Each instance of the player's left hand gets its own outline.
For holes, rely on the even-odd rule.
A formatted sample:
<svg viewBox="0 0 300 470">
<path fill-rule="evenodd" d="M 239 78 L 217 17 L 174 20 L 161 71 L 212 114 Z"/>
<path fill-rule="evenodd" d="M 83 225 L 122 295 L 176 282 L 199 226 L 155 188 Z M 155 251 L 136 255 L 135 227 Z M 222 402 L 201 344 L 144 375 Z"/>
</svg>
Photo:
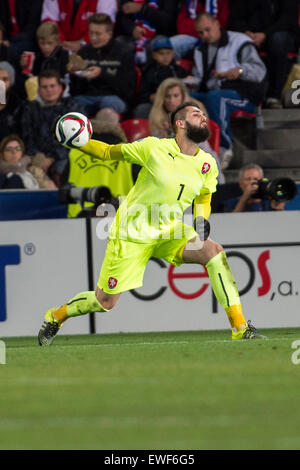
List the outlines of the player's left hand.
<svg viewBox="0 0 300 470">
<path fill-rule="evenodd" d="M 199 216 L 194 219 L 194 228 L 198 235 L 201 241 L 204 241 L 208 239 L 210 232 L 210 224 L 208 220 L 201 216 Z"/>
</svg>

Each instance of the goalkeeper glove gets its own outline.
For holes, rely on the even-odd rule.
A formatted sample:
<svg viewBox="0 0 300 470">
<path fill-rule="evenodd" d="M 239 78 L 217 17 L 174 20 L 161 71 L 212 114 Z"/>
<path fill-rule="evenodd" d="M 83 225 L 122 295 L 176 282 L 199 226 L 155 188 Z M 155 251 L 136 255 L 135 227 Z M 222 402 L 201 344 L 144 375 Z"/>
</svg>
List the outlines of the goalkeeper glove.
<svg viewBox="0 0 300 470">
<path fill-rule="evenodd" d="M 210 231 L 210 224 L 208 220 L 201 216 L 199 216 L 194 219 L 194 228 L 198 235 L 201 241 L 205 241 L 209 237 Z"/>
</svg>

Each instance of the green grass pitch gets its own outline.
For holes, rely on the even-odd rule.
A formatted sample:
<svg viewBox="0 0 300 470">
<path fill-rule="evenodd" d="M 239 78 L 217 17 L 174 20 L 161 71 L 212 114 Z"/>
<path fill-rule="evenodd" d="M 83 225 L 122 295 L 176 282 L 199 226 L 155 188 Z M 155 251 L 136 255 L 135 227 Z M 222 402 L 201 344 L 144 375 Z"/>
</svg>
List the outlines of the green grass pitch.
<svg viewBox="0 0 300 470">
<path fill-rule="evenodd" d="M 6 364 L 0 364 L 0 449 L 146 449 L 188 450 L 203 449 L 300 449 L 300 394 L 300 366 L 292 363 L 292 343 L 300 338 L 300 328 L 262 330 L 269 340 L 230 341 L 230 331 L 207 331 L 131 334 L 65 336 L 60 333 L 50 348 L 39 348 L 36 338 L 2 338 L 6 346 Z"/>
</svg>

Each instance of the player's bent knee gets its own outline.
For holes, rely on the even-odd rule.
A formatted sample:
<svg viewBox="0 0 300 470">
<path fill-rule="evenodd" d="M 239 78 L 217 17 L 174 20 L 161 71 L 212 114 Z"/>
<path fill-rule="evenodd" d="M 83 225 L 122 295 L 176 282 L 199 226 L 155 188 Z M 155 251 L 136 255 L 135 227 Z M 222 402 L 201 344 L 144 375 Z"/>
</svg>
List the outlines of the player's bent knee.
<svg viewBox="0 0 300 470">
<path fill-rule="evenodd" d="M 205 255 L 205 259 L 204 264 L 206 264 L 209 260 L 213 258 L 223 251 L 224 251 L 223 246 L 218 243 L 210 239 L 208 239 L 205 243 L 203 253 Z"/>
<path fill-rule="evenodd" d="M 109 310 L 111 310 L 115 305 L 116 304 L 120 294 L 107 294 L 103 291 L 98 288 L 97 288 L 96 292 L 96 296 L 98 301 L 104 309 Z"/>
<path fill-rule="evenodd" d="M 103 308 L 108 311 L 110 311 L 114 306 L 116 304 L 111 301 L 103 301 L 103 299 L 100 303 Z"/>
<path fill-rule="evenodd" d="M 218 243 L 211 239 L 209 239 L 205 242 L 204 249 L 207 250 L 209 253 L 210 251 L 211 256 L 215 256 L 221 252 L 222 251 L 224 251 L 224 248 Z"/>
</svg>

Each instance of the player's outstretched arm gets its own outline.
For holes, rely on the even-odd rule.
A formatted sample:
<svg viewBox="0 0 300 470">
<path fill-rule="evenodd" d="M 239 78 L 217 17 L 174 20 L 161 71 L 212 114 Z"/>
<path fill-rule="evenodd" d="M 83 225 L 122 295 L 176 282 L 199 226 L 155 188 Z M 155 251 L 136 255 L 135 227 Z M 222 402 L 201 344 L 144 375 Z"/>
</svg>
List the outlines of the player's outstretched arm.
<svg viewBox="0 0 300 470">
<path fill-rule="evenodd" d="M 52 128 L 54 134 L 59 143 L 68 148 L 79 148 L 83 151 L 88 154 L 104 160 L 124 160 L 121 148 L 121 144 L 111 145 L 101 141 L 91 139 L 92 133 L 92 126 L 88 118 L 83 114 L 75 112 L 71 112 L 57 118 Z"/>
<path fill-rule="evenodd" d="M 124 158 L 121 149 L 122 144 L 110 145 L 98 140 L 91 139 L 87 144 L 81 147 L 81 150 L 90 155 L 95 156 L 104 160 L 124 160 Z"/>
</svg>

